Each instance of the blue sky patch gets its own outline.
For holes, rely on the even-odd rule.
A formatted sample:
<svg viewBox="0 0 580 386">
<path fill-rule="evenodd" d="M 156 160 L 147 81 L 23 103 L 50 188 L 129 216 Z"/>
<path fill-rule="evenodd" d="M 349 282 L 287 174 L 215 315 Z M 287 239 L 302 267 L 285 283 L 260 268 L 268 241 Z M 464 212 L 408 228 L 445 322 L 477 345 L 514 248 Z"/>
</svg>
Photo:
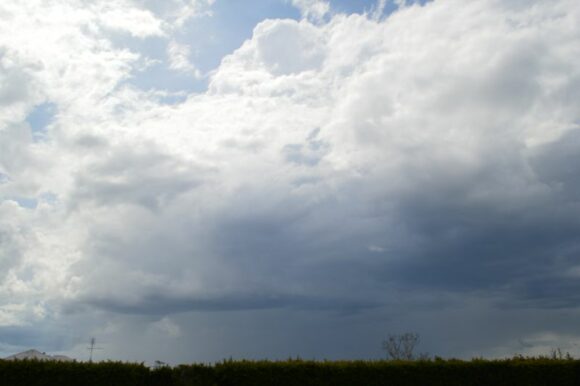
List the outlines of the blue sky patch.
<svg viewBox="0 0 580 386">
<path fill-rule="evenodd" d="M 37 205 L 38 205 L 38 201 L 36 198 L 24 197 L 13 197 L 10 199 L 16 202 L 17 202 L 19 206 L 24 208 L 31 209 L 36 209 Z"/>
<path fill-rule="evenodd" d="M 26 117 L 26 121 L 29 125 L 31 129 L 34 141 L 38 141 L 43 140 L 46 136 L 48 127 L 54 120 L 56 113 L 56 104 L 49 102 L 45 102 L 34 107 L 33 111 Z"/>
</svg>

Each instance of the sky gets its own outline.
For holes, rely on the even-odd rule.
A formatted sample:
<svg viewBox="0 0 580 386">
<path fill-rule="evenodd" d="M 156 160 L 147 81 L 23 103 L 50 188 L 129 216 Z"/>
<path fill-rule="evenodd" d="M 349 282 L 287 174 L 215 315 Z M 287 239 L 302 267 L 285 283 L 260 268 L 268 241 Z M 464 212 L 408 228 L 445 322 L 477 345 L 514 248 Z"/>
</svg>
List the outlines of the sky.
<svg viewBox="0 0 580 386">
<path fill-rule="evenodd" d="M 416 350 L 438 356 L 462 358 L 549 354 L 554 347 L 580 357 L 580 76 L 580 9 L 576 0 L 387 1 L 321 0 L 3 0 L 0 4 L 0 357 L 33 348 L 86 361 L 91 336 L 98 342 L 94 358 L 153 363 L 156 359 L 173 364 L 238 359 L 375 359 L 385 357 L 380 344 L 389 334 L 418 333 L 422 339 Z"/>
</svg>

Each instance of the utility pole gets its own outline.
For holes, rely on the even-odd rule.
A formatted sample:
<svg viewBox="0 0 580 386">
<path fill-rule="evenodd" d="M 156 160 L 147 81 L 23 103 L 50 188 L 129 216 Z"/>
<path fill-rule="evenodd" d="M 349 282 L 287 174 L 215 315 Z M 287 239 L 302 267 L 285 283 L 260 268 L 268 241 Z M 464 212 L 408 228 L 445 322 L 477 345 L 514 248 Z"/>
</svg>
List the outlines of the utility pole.
<svg viewBox="0 0 580 386">
<path fill-rule="evenodd" d="M 92 362 L 93 354 L 94 350 L 100 350 L 103 348 L 97 347 L 95 346 L 96 342 L 96 340 L 93 336 L 90 341 L 90 347 L 86 348 L 89 350 L 90 354 L 89 362 Z"/>
</svg>

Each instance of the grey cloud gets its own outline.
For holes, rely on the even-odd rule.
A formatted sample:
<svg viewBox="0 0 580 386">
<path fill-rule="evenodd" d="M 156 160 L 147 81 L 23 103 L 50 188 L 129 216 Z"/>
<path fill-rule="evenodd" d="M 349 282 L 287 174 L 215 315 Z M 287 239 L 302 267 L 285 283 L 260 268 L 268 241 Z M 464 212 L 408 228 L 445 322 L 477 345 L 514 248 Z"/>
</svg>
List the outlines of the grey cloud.
<svg viewBox="0 0 580 386">
<path fill-rule="evenodd" d="M 522 308 L 527 308 L 534 307 L 548 309 L 576 309 L 580 304 L 580 296 L 578 295 L 580 288 L 580 278 L 576 277 L 569 277 L 553 269 L 548 269 L 540 275 L 536 273 L 536 277 L 527 278 L 521 283 L 515 285 L 514 291 L 517 296 L 514 302 L 509 303 L 509 307 Z M 580 246 L 577 247 L 574 256 L 580 252 Z M 506 307 L 506 303 L 502 302 L 502 306 Z M 565 269 L 569 267 L 561 267 Z"/>
<path fill-rule="evenodd" d="M 82 135 L 76 138 L 74 142 L 74 146 L 81 148 L 84 152 L 87 149 L 100 149 L 104 149 L 108 144 L 107 140 L 102 137 L 94 135 Z"/>
<path fill-rule="evenodd" d="M 265 309 L 289 307 L 317 310 L 331 309 L 345 313 L 360 311 L 378 304 L 374 300 L 351 296 L 345 292 L 340 299 L 334 291 L 344 285 L 346 281 L 355 281 L 361 278 L 339 270 L 331 275 L 323 274 L 329 268 L 324 265 L 301 266 L 299 262 L 316 256 L 320 248 L 299 228 L 307 213 L 299 203 L 290 200 L 278 208 L 277 217 L 260 202 L 242 211 L 236 204 L 204 218 L 203 225 L 196 225 L 196 209 L 181 210 L 182 221 L 174 223 L 174 216 L 154 218 L 155 224 L 137 219 L 129 227 L 133 231 L 118 235 L 114 227 L 110 232 L 105 224 L 93 228 L 85 259 L 75 266 L 75 272 L 82 276 L 85 288 L 82 302 L 106 309 L 139 314 L 156 314 L 160 315 L 197 310 Z M 198 295 L 199 290 L 184 290 L 191 295 L 170 295 L 174 286 L 182 286 L 189 282 L 201 285 L 204 290 Z M 207 297 L 202 293 L 219 291 L 220 286 L 224 288 L 225 294 Z M 151 276 L 155 278 L 153 283 L 139 282 L 141 273 L 146 280 Z M 316 284 L 319 279 L 332 279 L 332 285 Z M 244 295 L 234 295 L 247 292 L 249 288 L 256 288 L 257 292 Z M 102 281 L 118 278 L 104 287 Z M 250 197 L 240 197 L 242 203 Z M 122 275 L 130 269 L 132 275 Z M 132 273 L 140 273 L 133 280 Z"/>
<path fill-rule="evenodd" d="M 567 202 L 572 206 L 580 201 L 580 164 L 579 160 L 580 148 L 580 129 L 573 129 L 565 133 L 562 137 L 555 141 L 539 147 L 533 151 L 530 162 L 539 180 L 551 188 L 553 193 L 557 196 L 562 195 L 563 202 Z"/>
<path fill-rule="evenodd" d="M 26 171 L 27 168 L 34 165 L 34 159 L 30 147 L 32 140 L 29 130 L 23 125 L 11 124 L 4 128 L 0 132 L 0 166 L 7 175 L 17 175 Z"/>
<path fill-rule="evenodd" d="M 131 314 L 146 315 L 164 315 L 187 312 L 214 312 L 289 308 L 297 310 L 326 311 L 335 311 L 345 314 L 354 313 L 378 307 L 378 304 L 370 301 L 333 298 L 324 298 L 312 296 L 281 294 L 270 293 L 266 294 L 231 294 L 223 296 L 190 297 L 182 296 L 173 297 L 160 293 L 142 296 L 137 302 L 132 303 L 119 299 L 112 299 L 102 298 L 94 299 L 88 298 L 83 300 L 80 305 L 91 305 L 108 311 Z"/>
<path fill-rule="evenodd" d="M 319 128 L 312 131 L 308 136 L 305 143 L 288 144 L 283 147 L 282 152 L 286 161 L 292 163 L 299 165 L 311 166 L 316 166 L 329 151 L 329 143 L 316 138 L 320 130 Z"/>
<path fill-rule="evenodd" d="M 18 235 L 14 229 L 8 229 L 0 223 L 0 280 L 4 281 L 5 276 L 9 273 L 12 268 L 16 267 L 20 263 L 22 256 L 22 245 L 15 239 Z"/>
<path fill-rule="evenodd" d="M 66 331 L 62 327 L 33 325 L 31 326 L 0 326 L 0 345 L 12 346 L 16 348 L 26 349 L 35 348 L 45 351 L 58 351 L 70 348 L 72 342 Z"/>
<path fill-rule="evenodd" d="M 19 124 L 9 124 L 0 129 L 0 168 L 1 172 L 4 177 L 0 177 L 0 198 L 17 197 L 23 197 L 34 198 L 39 192 L 41 188 L 43 179 L 46 175 L 47 171 L 50 170 L 53 161 L 42 156 L 42 153 L 46 154 L 47 147 L 36 146 L 28 126 L 21 123 Z"/>
<path fill-rule="evenodd" d="M 89 145 L 93 147 L 97 144 L 95 161 L 88 165 L 77 175 L 76 182 L 77 190 L 70 203 L 73 207 L 86 200 L 91 200 L 99 205 L 122 204 L 138 204 L 153 210 L 165 205 L 179 195 L 195 188 L 200 185 L 208 171 L 198 166 L 187 163 L 169 155 L 161 153 L 152 148 L 137 149 L 121 148 L 103 148 L 103 143 L 90 140 Z M 107 152 L 107 157 L 102 160 L 98 157 L 98 152 Z M 86 140 L 82 143 L 85 147 Z"/>
<path fill-rule="evenodd" d="M 28 218 L 26 214 L 22 212 L 15 202 L 3 202 L 0 197 L 0 286 L 4 284 L 4 281 L 11 271 L 18 268 L 22 263 L 24 255 L 27 245 L 33 242 L 35 237 L 32 228 L 28 222 Z M 8 296 L 0 292 L 0 302 L 9 300 L 12 296 Z"/>
<path fill-rule="evenodd" d="M 4 55 L 0 49 L 0 105 L 7 106 L 20 102 L 26 102 L 30 96 L 31 91 L 30 88 L 31 78 L 21 67 L 6 67 L 1 59 Z"/>
<path fill-rule="evenodd" d="M 530 177 L 526 184 L 512 186 L 508 188 L 510 181 L 495 178 L 503 173 L 503 164 L 486 164 L 487 172 L 453 178 L 435 167 L 426 169 L 432 182 L 421 181 L 421 186 L 415 186 L 401 195 L 385 196 L 393 209 L 387 214 L 414 242 L 412 246 L 390 240 L 388 228 L 384 232 L 385 241 L 393 245 L 388 253 L 397 257 L 374 270 L 376 280 L 394 283 L 401 288 L 482 293 L 502 293 L 515 304 L 524 300 L 528 306 L 567 307 L 576 306 L 575 279 L 564 276 L 570 269 L 578 265 L 577 255 L 580 245 L 578 238 L 580 231 L 579 208 L 576 202 L 578 191 L 571 168 L 573 155 L 580 152 L 575 133 L 571 132 L 560 141 L 542 147 L 530 161 L 539 180 Z M 485 200 L 473 200 L 474 194 L 484 189 L 490 193 Z M 544 181 L 548 181 L 556 189 L 545 189 Z M 520 178 L 515 173 L 511 179 Z M 511 172 L 519 172 L 517 166 Z"/>
<path fill-rule="evenodd" d="M 453 90 L 457 95 L 441 98 L 440 103 L 452 103 L 451 110 L 458 110 L 460 114 L 464 108 L 469 110 L 482 108 L 487 111 L 493 107 L 495 120 L 506 114 L 510 117 L 519 112 L 523 113 L 537 102 L 542 95 L 541 77 L 545 75 L 548 65 L 546 61 L 549 56 L 544 53 L 550 49 L 536 39 L 513 41 L 507 38 L 505 42 L 499 42 L 495 62 L 481 63 L 492 68 L 480 72 L 472 78 L 465 79 L 457 85 L 457 89 Z"/>
</svg>

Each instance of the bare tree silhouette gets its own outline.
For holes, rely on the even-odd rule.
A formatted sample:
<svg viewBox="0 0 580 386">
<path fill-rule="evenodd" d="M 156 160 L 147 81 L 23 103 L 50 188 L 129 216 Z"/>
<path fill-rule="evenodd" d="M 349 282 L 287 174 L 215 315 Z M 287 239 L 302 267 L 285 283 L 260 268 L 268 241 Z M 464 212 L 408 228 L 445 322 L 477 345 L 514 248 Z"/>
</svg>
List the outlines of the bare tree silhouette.
<svg viewBox="0 0 580 386">
<path fill-rule="evenodd" d="M 382 342 L 382 347 L 387 353 L 389 359 L 396 360 L 407 360 L 424 359 L 428 358 L 428 354 L 423 353 L 416 356 L 414 350 L 420 341 L 419 334 L 408 332 L 401 334 L 389 334 L 388 338 Z"/>
</svg>

